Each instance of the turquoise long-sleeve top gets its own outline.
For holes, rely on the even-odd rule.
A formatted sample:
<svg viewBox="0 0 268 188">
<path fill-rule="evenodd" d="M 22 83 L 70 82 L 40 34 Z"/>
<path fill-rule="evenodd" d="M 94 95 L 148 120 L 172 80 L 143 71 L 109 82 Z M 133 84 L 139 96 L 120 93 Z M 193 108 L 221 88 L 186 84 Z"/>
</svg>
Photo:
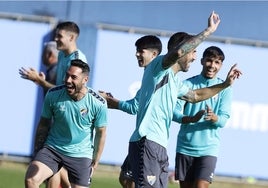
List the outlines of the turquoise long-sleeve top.
<svg viewBox="0 0 268 188">
<path fill-rule="evenodd" d="M 196 123 L 182 124 L 178 133 L 177 139 L 177 143 L 176 152 L 188 155 L 195 157 L 206 156 L 218 156 L 220 142 L 219 129 L 225 126 L 230 116 L 231 111 L 232 91 L 231 87 L 228 87 L 209 99 L 194 104 L 179 100 L 176 109 L 176 113 L 180 113 L 183 108 L 183 114 L 188 116 L 192 116 L 196 114 L 199 110 L 205 109 L 205 106 L 208 105 L 218 117 L 218 121 L 214 123 L 210 121 L 205 121 L 203 117 Z M 201 74 L 190 78 L 184 81 L 187 86 L 193 90 L 210 86 L 224 82 L 218 78 L 210 79 L 204 78 Z M 176 121 L 182 121 L 177 119 Z"/>
</svg>

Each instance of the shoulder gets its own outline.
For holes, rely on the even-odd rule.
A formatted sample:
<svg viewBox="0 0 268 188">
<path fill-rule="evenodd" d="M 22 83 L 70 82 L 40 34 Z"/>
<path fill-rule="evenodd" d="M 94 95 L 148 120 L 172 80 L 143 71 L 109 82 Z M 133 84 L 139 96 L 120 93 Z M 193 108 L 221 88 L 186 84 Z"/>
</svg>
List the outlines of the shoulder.
<svg viewBox="0 0 268 188">
<path fill-rule="evenodd" d="M 183 83 L 189 86 L 190 85 L 197 83 L 199 83 L 200 82 L 199 75 L 194 75 L 196 76 L 193 76 L 189 78 L 188 78 L 185 80 L 183 80 Z"/>
<path fill-rule="evenodd" d="M 194 76 L 193 76 L 189 78 L 186 79 L 185 82 L 194 80 L 198 79 L 198 76 L 200 75 L 196 75 Z"/>
<path fill-rule="evenodd" d="M 151 62 L 146 68 L 147 70 L 147 67 L 153 67 L 158 65 L 162 66 L 162 61 L 164 56 L 162 55 L 160 55 L 158 56 L 151 61 Z"/>
<path fill-rule="evenodd" d="M 65 89 L 66 86 L 64 85 L 58 85 L 60 86 L 56 86 L 52 88 L 47 92 L 49 93 L 54 93 L 61 90 Z"/>
<path fill-rule="evenodd" d="M 60 86 L 56 86 L 48 90 L 45 97 L 48 100 L 52 100 L 54 101 L 58 99 L 63 97 L 65 95 L 66 87 L 65 85 L 58 85 Z"/>
<path fill-rule="evenodd" d="M 106 104 L 106 100 L 104 98 L 91 88 L 88 88 L 88 94 L 94 98 L 96 100 L 103 104 Z"/>
<path fill-rule="evenodd" d="M 79 59 L 87 63 L 87 60 L 85 55 L 81 50 L 77 49 L 74 53 L 74 57 L 75 59 Z"/>
<path fill-rule="evenodd" d="M 165 56 L 162 55 L 160 55 L 158 56 L 152 60 L 152 62 L 146 67 L 145 72 L 151 71 L 149 72 L 152 74 L 158 74 L 164 70 L 162 65 L 163 61 L 163 57 Z"/>
<path fill-rule="evenodd" d="M 220 78 L 217 78 L 217 82 L 220 83 L 224 82 L 224 80 Z"/>
</svg>

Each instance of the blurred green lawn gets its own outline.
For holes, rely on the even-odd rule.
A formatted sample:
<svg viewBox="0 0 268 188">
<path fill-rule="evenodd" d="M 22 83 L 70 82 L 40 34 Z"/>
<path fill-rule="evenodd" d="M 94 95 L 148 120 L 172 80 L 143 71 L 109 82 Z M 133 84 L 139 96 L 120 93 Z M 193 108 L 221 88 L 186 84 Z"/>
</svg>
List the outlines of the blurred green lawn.
<svg viewBox="0 0 268 188">
<path fill-rule="evenodd" d="M 24 188 L 24 176 L 27 168 L 27 164 L 18 163 L 10 162 L 0 161 L 0 188 Z M 119 188 L 121 187 L 118 181 L 119 167 L 103 165 L 100 165 L 94 174 L 92 182 L 91 188 Z M 232 182 L 227 182 L 219 181 L 216 176 L 215 180 L 210 187 L 211 188 L 261 188 L 268 187 L 268 183 L 266 184 L 260 185 L 258 182 L 246 183 L 242 181 Z M 179 188 L 179 185 L 175 183 L 170 183 L 168 188 Z M 40 188 L 45 188 L 44 183 Z"/>
</svg>

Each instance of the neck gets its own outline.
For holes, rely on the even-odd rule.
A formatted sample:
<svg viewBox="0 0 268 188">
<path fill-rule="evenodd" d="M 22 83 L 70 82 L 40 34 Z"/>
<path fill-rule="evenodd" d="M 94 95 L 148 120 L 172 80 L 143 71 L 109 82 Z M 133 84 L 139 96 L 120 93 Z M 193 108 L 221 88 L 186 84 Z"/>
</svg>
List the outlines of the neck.
<svg viewBox="0 0 268 188">
<path fill-rule="evenodd" d="M 77 48 L 75 44 L 74 46 L 73 46 L 68 49 L 64 51 L 65 55 L 67 56 L 76 51 L 77 51 Z"/>
<path fill-rule="evenodd" d="M 88 91 L 87 87 L 83 87 L 77 94 L 72 97 L 73 100 L 78 101 L 84 98 L 84 97 Z"/>
<path fill-rule="evenodd" d="M 175 64 L 171 66 L 172 70 L 173 70 L 174 74 L 176 74 L 180 71 L 181 71 L 180 67 L 178 63 L 175 63 Z"/>
</svg>

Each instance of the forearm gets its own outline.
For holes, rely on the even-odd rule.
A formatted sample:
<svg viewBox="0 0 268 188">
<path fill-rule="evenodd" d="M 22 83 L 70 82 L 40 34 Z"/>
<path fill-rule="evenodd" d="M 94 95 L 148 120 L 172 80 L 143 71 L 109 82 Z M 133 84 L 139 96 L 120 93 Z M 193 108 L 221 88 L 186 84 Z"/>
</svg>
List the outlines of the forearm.
<svg viewBox="0 0 268 188">
<path fill-rule="evenodd" d="M 195 90 L 194 89 L 195 93 L 195 101 L 194 101 L 195 103 L 198 102 L 205 100 L 214 96 L 221 91 L 227 88 L 228 87 L 230 86 L 224 82 L 222 83 L 218 84 L 205 88 L 203 88 Z"/>
<path fill-rule="evenodd" d="M 55 87 L 55 85 L 50 83 L 44 79 L 40 79 L 37 81 L 35 82 L 44 89 L 47 90 L 51 88 Z"/>
<path fill-rule="evenodd" d="M 191 37 L 187 40 L 181 42 L 173 49 L 168 51 L 168 53 L 165 57 L 163 63 L 163 68 L 166 69 L 171 66 L 178 61 L 177 60 L 177 59 L 182 57 L 189 53 L 195 49 L 212 33 L 212 29 L 208 28 L 202 32 L 197 35 Z"/>
<path fill-rule="evenodd" d="M 191 39 L 180 46 L 177 46 L 178 51 L 179 53 L 179 57 L 181 57 L 187 54 L 198 47 L 202 42 L 210 36 L 213 32 L 211 28 L 206 28 L 205 30 L 191 38 L 189 38 Z"/>
<path fill-rule="evenodd" d="M 34 148 L 34 153 L 37 153 L 43 146 L 47 137 L 49 129 L 49 125 L 46 124 L 41 121 L 40 121 L 37 128 L 35 137 Z"/>
<path fill-rule="evenodd" d="M 96 133 L 94 141 L 94 149 L 92 161 L 92 166 L 95 170 L 97 167 L 102 154 L 104 148 L 106 137 L 106 129 L 107 128 L 103 127 L 101 128 L 99 129 L 101 130 L 96 131 Z"/>
<path fill-rule="evenodd" d="M 190 89 L 187 94 L 179 98 L 186 101 L 187 101 L 191 103 L 196 103 L 207 99 L 212 97 L 224 89 L 225 89 L 231 85 L 224 83 L 217 84 L 209 87 L 203 88 L 192 90 Z"/>
<path fill-rule="evenodd" d="M 181 124 L 195 123 L 199 121 L 203 116 L 205 112 L 205 110 L 201 110 L 199 111 L 193 116 L 186 116 L 182 117 L 181 122 L 183 123 Z"/>
<path fill-rule="evenodd" d="M 195 121 L 194 122 L 193 117 L 189 116 L 186 116 L 182 117 L 182 121 L 181 119 L 182 124 L 194 123 Z"/>
</svg>

